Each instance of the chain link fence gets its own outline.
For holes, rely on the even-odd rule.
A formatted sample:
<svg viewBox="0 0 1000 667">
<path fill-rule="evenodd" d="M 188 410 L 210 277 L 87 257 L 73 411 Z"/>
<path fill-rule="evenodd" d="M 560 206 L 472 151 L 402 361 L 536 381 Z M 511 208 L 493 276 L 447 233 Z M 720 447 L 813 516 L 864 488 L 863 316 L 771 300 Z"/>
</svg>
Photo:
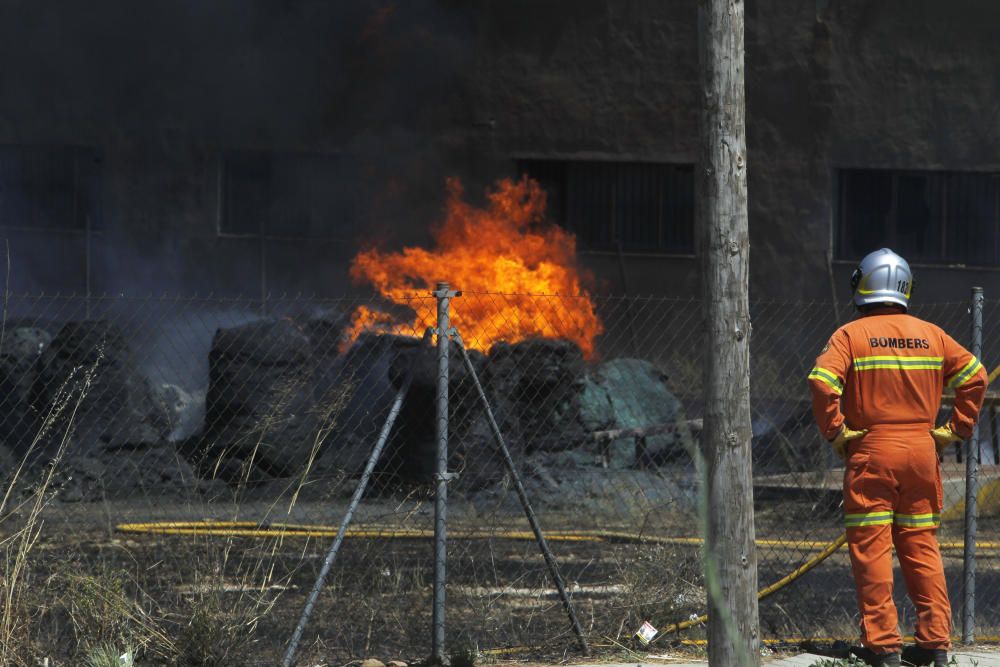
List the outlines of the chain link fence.
<svg viewBox="0 0 1000 667">
<path fill-rule="evenodd" d="M 437 299 L 421 294 L 391 306 L 372 299 L 269 299 L 265 315 L 257 302 L 237 299 L 25 296 L 6 299 L 0 342 L 0 460 L 6 477 L 0 527 L 6 564 L 0 629 L 4 664 L 36 664 L 46 656 L 72 665 L 99 650 L 131 650 L 151 664 L 279 664 L 352 498 L 360 500 L 302 638 L 298 665 L 340 664 L 354 657 L 421 659 L 432 651 L 436 461 L 440 364 L 428 330 L 436 326 Z M 549 657 L 577 652 L 580 644 L 517 491 L 523 484 L 589 645 L 598 652 L 638 647 L 632 635 L 647 620 L 661 632 L 653 647 L 703 639 L 705 602 L 698 502 L 699 476 L 692 453 L 699 447 L 704 351 L 700 302 L 655 297 L 583 298 L 465 292 L 450 302 L 457 337 L 448 356 L 448 505 L 446 647 L 453 656 L 528 654 Z M 854 313 L 828 304 L 754 302 L 751 374 L 755 508 L 760 588 L 778 584 L 760 603 L 762 637 L 782 641 L 856 637 L 857 615 L 846 549 L 833 549 L 843 532 L 840 499 L 842 468 L 813 425 L 805 376 L 831 332 Z M 982 417 L 976 622 L 980 637 L 1000 632 L 1000 500 L 997 401 L 991 393 Z M 945 507 L 940 535 L 956 622 L 961 621 L 965 465 L 957 448 L 944 456 Z M 915 305 L 914 314 L 937 323 L 968 347 L 971 327 L 967 300 Z M 1000 343 L 996 310 L 986 303 L 983 363 L 992 369 Z M 362 494 L 355 494 L 370 454 L 385 430 L 385 447 Z M 480 385 L 515 466 L 506 465 L 476 385 Z M 915 615 L 899 579 L 896 591 L 904 630 L 912 629 Z"/>
</svg>

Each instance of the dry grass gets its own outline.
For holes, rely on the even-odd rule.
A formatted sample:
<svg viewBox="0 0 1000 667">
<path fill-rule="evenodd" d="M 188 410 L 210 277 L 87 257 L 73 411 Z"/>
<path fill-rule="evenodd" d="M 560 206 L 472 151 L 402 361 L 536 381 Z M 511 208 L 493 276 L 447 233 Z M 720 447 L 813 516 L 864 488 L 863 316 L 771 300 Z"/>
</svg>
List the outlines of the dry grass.
<svg viewBox="0 0 1000 667">
<path fill-rule="evenodd" d="M 158 615 L 154 604 L 136 585 L 134 579 L 123 572 L 109 569 L 95 574 L 83 574 L 70 571 L 55 576 L 47 588 L 50 593 L 58 589 L 61 593 L 55 605 L 66 618 L 74 639 L 73 643 L 84 656 L 90 656 L 99 661 L 100 657 L 113 654 L 116 659 L 123 654 L 146 657 L 151 660 L 166 662 L 177 652 L 177 647 Z"/>
<path fill-rule="evenodd" d="M 254 653 L 255 645 L 259 643 L 257 628 L 260 620 L 272 611 L 280 595 L 267 582 L 270 577 L 256 569 L 244 573 L 242 579 L 234 586 L 215 571 L 206 572 L 195 577 L 196 585 L 181 596 L 176 614 L 176 652 L 172 663 L 180 667 L 221 667 L 238 664 L 238 660 Z M 223 557 L 229 557 L 227 548 Z M 225 570 L 224 564 L 220 564 L 221 571 Z"/>
<path fill-rule="evenodd" d="M 32 622 L 38 611 L 29 602 L 26 593 L 31 583 L 29 559 L 38 541 L 42 528 L 41 514 L 52 497 L 50 492 L 55 474 L 67 450 L 76 413 L 88 393 L 104 351 L 99 351 L 94 365 L 86 369 L 78 368 L 66 378 L 19 466 L 10 479 L 0 506 L 0 528 L 12 527 L 12 533 L 4 537 L 0 545 L 4 562 L 4 575 L 0 583 L 0 591 L 4 604 L 0 616 L 0 662 L 5 665 L 32 665 L 34 649 L 31 633 Z M 67 424 L 55 453 L 38 483 L 18 502 L 8 510 L 9 505 L 17 494 L 26 467 L 43 441 L 64 418 Z"/>
<path fill-rule="evenodd" d="M 641 548 L 618 548 L 612 558 L 617 572 L 616 578 L 624 587 L 622 594 L 616 597 L 614 607 L 620 609 L 613 641 L 630 643 L 632 634 L 647 620 L 661 626 L 667 621 L 673 622 L 685 618 L 692 613 L 701 613 L 706 606 L 703 566 L 697 550 L 666 545 L 646 545 Z"/>
<path fill-rule="evenodd" d="M 61 464 L 71 445 L 76 413 L 89 392 L 104 356 L 100 350 L 92 367 L 75 369 L 64 383 L 21 462 L 8 480 L 0 506 L 0 556 L 5 562 L 0 582 L 0 664 L 21 667 L 68 664 L 101 667 L 133 663 L 177 667 L 218 667 L 240 665 L 256 650 L 259 622 L 273 611 L 293 572 L 278 573 L 275 564 L 284 540 L 276 539 L 260 548 L 248 549 L 235 538 L 208 538 L 189 550 L 192 557 L 184 566 L 185 580 L 191 584 L 164 589 L 157 564 L 143 568 L 121 568 L 121 552 L 114 559 L 84 562 L 71 543 L 64 561 L 38 556 L 46 510 L 52 503 Z M 287 485 L 292 497 L 286 511 L 290 513 L 322 447 L 350 396 L 350 383 L 329 394 L 319 413 L 319 425 L 306 468 Z M 35 471 L 41 447 L 56 438 L 60 445 L 39 477 Z M 237 497 L 251 485 L 249 465 L 245 476 L 236 482 L 234 490 Z M 274 420 L 265 420 L 258 433 L 263 438 Z M 157 589 L 155 596 L 147 593 L 143 583 L 152 581 Z M 286 407 L 279 402 L 274 411 L 279 412 Z"/>
</svg>

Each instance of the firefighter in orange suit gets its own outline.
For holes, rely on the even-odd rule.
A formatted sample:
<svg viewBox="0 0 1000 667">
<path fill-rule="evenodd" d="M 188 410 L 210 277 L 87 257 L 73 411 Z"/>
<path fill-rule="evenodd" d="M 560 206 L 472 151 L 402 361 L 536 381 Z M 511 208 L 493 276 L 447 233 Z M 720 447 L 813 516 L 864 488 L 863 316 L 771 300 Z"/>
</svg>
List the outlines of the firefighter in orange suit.
<svg viewBox="0 0 1000 667">
<path fill-rule="evenodd" d="M 946 445 L 969 438 L 983 402 L 988 378 L 979 360 L 938 327 L 906 313 L 913 282 L 908 263 L 889 249 L 882 249 L 866 256 L 852 277 L 853 298 L 862 316 L 836 330 L 808 375 L 815 418 L 824 436 L 846 463 L 843 491 L 846 530 L 860 613 L 861 640 L 875 664 L 899 665 L 902 643 L 893 598 L 892 548 L 894 544 L 910 598 L 917 610 L 915 650 L 936 666 L 946 664 L 951 628 L 951 612 L 936 534 L 943 502 L 939 452 Z M 946 424 L 935 428 L 943 388 L 954 388 L 954 407 Z"/>
</svg>

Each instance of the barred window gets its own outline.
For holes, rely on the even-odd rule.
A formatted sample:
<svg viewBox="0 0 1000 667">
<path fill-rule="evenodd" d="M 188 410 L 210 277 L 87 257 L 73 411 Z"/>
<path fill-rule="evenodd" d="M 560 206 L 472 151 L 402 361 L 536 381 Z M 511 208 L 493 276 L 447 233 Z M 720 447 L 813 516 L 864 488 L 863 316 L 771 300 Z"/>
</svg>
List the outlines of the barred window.
<svg viewBox="0 0 1000 667">
<path fill-rule="evenodd" d="M 62 146 L 31 146 L 0 146 L 0 227 L 10 229 L 39 230 L 81 230 L 98 227 L 98 180 L 99 158 L 96 151 L 86 148 Z"/>
<path fill-rule="evenodd" d="M 519 173 L 535 178 L 547 192 L 550 218 L 575 233 L 580 250 L 591 250 L 694 254 L 694 191 L 693 166 L 689 164 L 583 161 L 520 160 L 517 165 Z"/>
<path fill-rule="evenodd" d="M 912 262 L 990 266 L 1000 265 L 1000 174 L 975 172 L 913 171 L 846 169 L 839 171 L 839 188 L 836 241 L 837 255 L 840 259 L 855 260 L 880 247 L 891 247 Z"/>
<path fill-rule="evenodd" d="M 224 235 L 257 236 L 298 239 L 337 238 L 350 239 L 357 224 L 357 184 L 342 154 L 300 154 L 249 152 L 233 152 L 224 156 L 222 166 L 219 232 Z"/>
</svg>

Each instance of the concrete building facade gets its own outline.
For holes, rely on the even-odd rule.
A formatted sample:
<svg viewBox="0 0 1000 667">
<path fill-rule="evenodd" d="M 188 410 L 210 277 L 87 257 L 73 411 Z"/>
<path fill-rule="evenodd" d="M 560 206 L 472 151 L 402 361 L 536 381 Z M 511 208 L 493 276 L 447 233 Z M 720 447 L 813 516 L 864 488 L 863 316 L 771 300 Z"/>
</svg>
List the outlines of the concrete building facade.
<svg viewBox="0 0 1000 667">
<path fill-rule="evenodd" d="M 0 7 L 0 225 L 11 255 L 10 286 L 14 291 L 264 293 L 285 291 L 337 295 L 352 290 L 346 270 L 357 248 L 373 242 L 390 248 L 425 242 L 441 211 L 446 176 L 457 175 L 476 193 L 499 177 L 530 173 L 548 188 L 553 216 L 580 237 L 580 261 L 594 271 L 596 292 L 697 296 L 698 270 L 691 192 L 698 136 L 697 3 L 653 0 L 417 0 L 397 1 L 161 0 L 147 3 L 14 0 Z M 916 259 L 918 289 L 924 299 L 963 299 L 974 282 L 1000 294 L 1000 50 L 994 48 L 1000 5 L 991 1 L 748 0 L 745 10 L 752 297 L 798 300 L 846 300 L 848 277 L 860 252 L 889 244 Z"/>
</svg>

